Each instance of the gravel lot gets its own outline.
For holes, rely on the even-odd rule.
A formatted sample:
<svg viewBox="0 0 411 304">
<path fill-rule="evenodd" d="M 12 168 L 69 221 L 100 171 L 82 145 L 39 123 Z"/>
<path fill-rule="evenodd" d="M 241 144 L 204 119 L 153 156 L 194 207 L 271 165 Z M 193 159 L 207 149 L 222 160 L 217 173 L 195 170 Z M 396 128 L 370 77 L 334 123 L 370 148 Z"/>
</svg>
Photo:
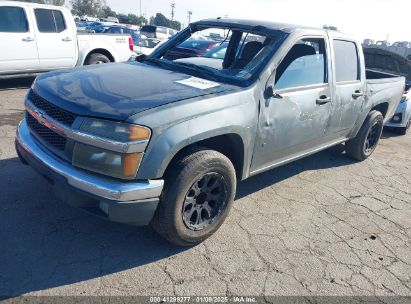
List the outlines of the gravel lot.
<svg viewBox="0 0 411 304">
<path fill-rule="evenodd" d="M 294 163 L 255 177 L 239 184 L 237 198 L 228 220 L 215 236 L 195 248 L 183 249 L 173 247 L 157 236 L 151 228 L 131 227 L 110 223 L 60 203 L 53 197 L 50 186 L 29 167 L 20 163 L 14 150 L 14 138 L 16 126 L 23 115 L 23 98 L 33 79 L 0 81 L 0 295 L 10 296 L 23 295 L 214 295 L 411 295 L 411 136 L 400 136 L 387 132 L 373 156 L 361 164 L 347 159 L 341 145 Z"/>
</svg>

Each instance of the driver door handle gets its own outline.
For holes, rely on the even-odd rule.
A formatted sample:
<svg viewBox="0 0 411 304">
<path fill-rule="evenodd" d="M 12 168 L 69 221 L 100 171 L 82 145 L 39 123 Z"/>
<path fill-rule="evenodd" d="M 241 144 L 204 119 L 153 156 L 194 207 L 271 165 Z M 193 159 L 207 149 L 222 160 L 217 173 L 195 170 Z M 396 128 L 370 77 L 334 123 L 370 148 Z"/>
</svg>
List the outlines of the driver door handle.
<svg viewBox="0 0 411 304">
<path fill-rule="evenodd" d="M 364 93 L 359 90 L 358 90 L 356 91 L 352 94 L 352 96 L 355 100 L 356 99 L 360 97 L 364 96 Z"/>
<path fill-rule="evenodd" d="M 328 103 L 331 102 L 331 98 L 325 95 L 324 95 L 320 96 L 320 97 L 316 99 L 316 104 L 319 105 L 323 105 Z"/>
<path fill-rule="evenodd" d="M 68 37 L 64 38 L 62 38 L 62 41 L 67 42 L 73 41 L 72 40 L 72 39 Z"/>
</svg>

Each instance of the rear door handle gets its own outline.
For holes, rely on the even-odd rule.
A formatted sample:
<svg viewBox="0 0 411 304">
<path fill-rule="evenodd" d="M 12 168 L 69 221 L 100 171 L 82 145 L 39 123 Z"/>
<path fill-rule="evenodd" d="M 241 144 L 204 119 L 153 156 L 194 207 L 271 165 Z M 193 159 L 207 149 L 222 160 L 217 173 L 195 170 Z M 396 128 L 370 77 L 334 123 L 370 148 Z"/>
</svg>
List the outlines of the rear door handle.
<svg viewBox="0 0 411 304">
<path fill-rule="evenodd" d="M 67 42 L 73 41 L 72 40 L 72 39 L 68 37 L 64 38 L 63 37 L 62 41 Z"/>
<path fill-rule="evenodd" d="M 30 42 L 34 41 L 34 38 L 30 37 L 26 37 L 21 40 L 25 42 Z"/>
<path fill-rule="evenodd" d="M 364 93 L 358 90 L 356 91 L 352 94 L 352 96 L 355 100 L 356 99 L 360 97 L 364 96 Z"/>
<path fill-rule="evenodd" d="M 323 105 L 328 103 L 331 102 L 331 98 L 325 95 L 320 96 L 317 100 L 316 98 L 316 104 L 319 105 Z"/>
</svg>

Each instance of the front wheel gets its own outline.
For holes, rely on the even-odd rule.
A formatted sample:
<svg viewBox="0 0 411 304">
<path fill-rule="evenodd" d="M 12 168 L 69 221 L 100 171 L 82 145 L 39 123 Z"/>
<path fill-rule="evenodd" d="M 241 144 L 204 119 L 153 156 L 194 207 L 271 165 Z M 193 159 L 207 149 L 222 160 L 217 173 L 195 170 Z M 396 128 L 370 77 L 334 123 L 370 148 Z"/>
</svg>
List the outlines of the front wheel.
<svg viewBox="0 0 411 304">
<path fill-rule="evenodd" d="M 346 142 L 345 147 L 346 152 L 349 157 L 357 160 L 362 161 L 368 158 L 374 151 L 378 143 L 382 133 L 384 120 L 383 116 L 379 111 L 373 110 L 368 115 L 356 137 Z"/>
<path fill-rule="evenodd" d="M 213 150 L 201 149 L 196 148 L 172 165 L 165 177 L 165 186 L 160 199 L 160 203 L 152 222 L 153 228 L 168 241 L 179 246 L 190 246 L 198 244 L 206 239 L 219 229 L 228 214 L 235 196 L 236 186 L 236 179 L 235 170 L 229 159 L 222 154 Z"/>
</svg>

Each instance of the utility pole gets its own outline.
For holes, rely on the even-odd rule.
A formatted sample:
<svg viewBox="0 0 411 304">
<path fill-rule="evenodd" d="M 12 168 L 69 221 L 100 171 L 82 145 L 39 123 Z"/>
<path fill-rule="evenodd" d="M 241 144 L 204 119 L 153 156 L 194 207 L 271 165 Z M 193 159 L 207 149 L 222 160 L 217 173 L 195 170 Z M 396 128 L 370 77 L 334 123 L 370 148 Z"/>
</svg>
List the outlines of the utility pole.
<svg viewBox="0 0 411 304">
<path fill-rule="evenodd" d="M 140 17 L 142 17 L 142 0 L 139 1 L 140 9 Z"/>
<path fill-rule="evenodd" d="M 191 22 L 191 18 L 193 13 L 192 11 L 188 11 L 188 24 L 192 23 Z"/>
<path fill-rule="evenodd" d="M 176 4 L 175 3 L 171 3 L 171 19 L 173 22 L 175 13 L 175 8 Z"/>
</svg>

